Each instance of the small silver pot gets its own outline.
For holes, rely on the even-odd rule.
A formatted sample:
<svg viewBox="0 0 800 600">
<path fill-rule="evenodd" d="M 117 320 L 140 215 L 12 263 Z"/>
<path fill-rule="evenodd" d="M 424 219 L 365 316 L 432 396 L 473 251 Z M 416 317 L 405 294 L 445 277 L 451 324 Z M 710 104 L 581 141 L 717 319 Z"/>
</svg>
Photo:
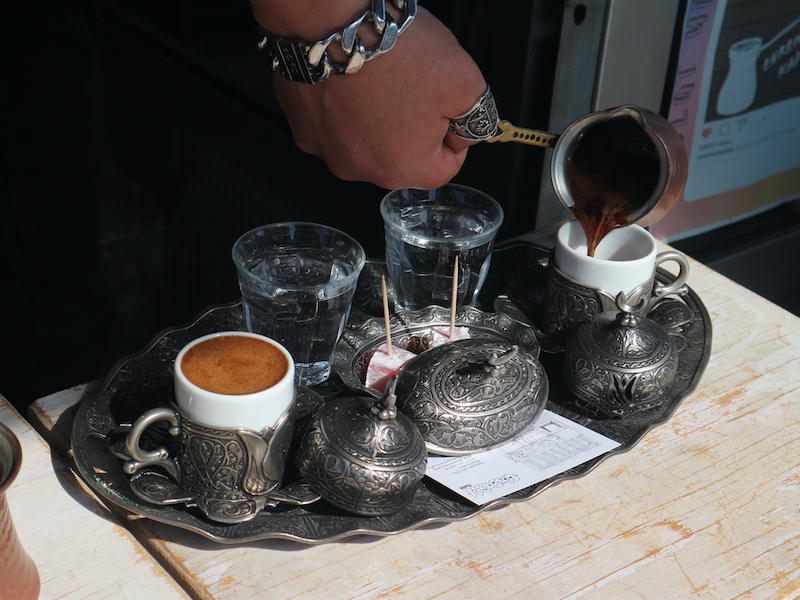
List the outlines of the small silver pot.
<svg viewBox="0 0 800 600">
<path fill-rule="evenodd" d="M 387 341 L 384 318 L 369 318 L 357 326 L 345 330 L 336 345 L 332 359 L 332 367 L 348 388 L 380 397 L 380 393 L 364 384 L 370 360 L 377 349 Z M 500 312 L 490 313 L 468 306 L 457 309 L 454 324 L 458 327 L 467 327 L 471 339 L 480 339 L 504 341 L 517 345 L 536 360 L 539 356 L 540 346 L 535 329 Z M 438 306 L 431 306 L 419 311 L 399 310 L 390 317 L 390 330 L 393 345 L 421 355 L 427 352 L 431 330 L 435 328 L 448 328 L 450 324 L 450 309 Z"/>
<path fill-rule="evenodd" d="M 563 378 L 568 388 L 578 399 L 610 416 L 625 417 L 644 410 L 655 408 L 663 404 L 676 376 L 678 364 L 678 354 L 669 336 L 656 322 L 639 314 L 647 303 L 643 299 L 636 307 L 625 304 L 624 294 L 620 293 L 616 301 L 621 312 L 605 312 L 578 326 L 566 345 L 563 360 Z"/>
<path fill-rule="evenodd" d="M 391 384 L 385 396 L 378 401 L 371 397 L 347 397 L 333 399 L 320 408 L 311 418 L 302 435 L 296 460 L 303 478 L 313 490 L 330 503 L 346 511 L 365 516 L 389 515 L 408 505 L 412 500 L 425 473 L 427 462 L 427 452 L 420 432 L 406 416 L 397 412 L 393 387 Z"/>
<path fill-rule="evenodd" d="M 551 177 L 557 197 L 565 208 L 571 209 L 575 202 L 568 175 L 570 163 L 576 160 L 576 152 L 581 144 L 595 145 L 606 158 L 628 154 L 635 156 L 642 162 L 651 163 L 656 167 L 657 174 L 647 190 L 639 190 L 647 197 L 628 218 L 628 224 L 635 223 L 643 227 L 649 226 L 662 218 L 682 196 L 688 174 L 688 156 L 680 135 L 668 121 L 656 113 L 634 105 L 627 105 L 608 110 L 587 114 L 573 121 L 557 139 L 550 167 Z M 605 164 L 606 169 L 618 169 L 617 178 L 631 177 L 632 173 L 625 171 L 625 166 L 621 163 L 617 165 Z M 593 165 L 596 170 L 601 165 Z"/>
</svg>

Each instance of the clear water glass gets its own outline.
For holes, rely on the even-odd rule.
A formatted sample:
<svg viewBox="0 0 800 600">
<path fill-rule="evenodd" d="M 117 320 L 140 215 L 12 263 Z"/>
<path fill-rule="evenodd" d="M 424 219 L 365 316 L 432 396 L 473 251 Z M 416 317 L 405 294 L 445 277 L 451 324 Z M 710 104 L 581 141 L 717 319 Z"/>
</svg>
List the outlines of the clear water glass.
<svg viewBox="0 0 800 600">
<path fill-rule="evenodd" d="M 395 308 L 400 309 L 419 310 L 430 305 L 451 306 L 455 258 L 458 257 L 457 306 L 474 305 L 488 271 L 494 239 L 503 220 L 503 210 L 495 200 L 483 192 L 461 185 L 450 184 L 434 190 L 401 189 L 392 191 L 382 199 L 381 208 L 385 232 L 387 269 L 395 294 Z"/>
<path fill-rule="evenodd" d="M 348 318 L 359 275 L 366 261 L 364 250 L 354 238 L 334 228 L 312 223 L 289 222 L 272 224 L 257 228 L 241 236 L 233 246 L 232 254 L 237 270 L 247 327 L 250 331 L 268 336 L 286 347 L 294 359 L 297 383 L 308 387 L 327 380 L 331 371 L 331 354 Z"/>
</svg>

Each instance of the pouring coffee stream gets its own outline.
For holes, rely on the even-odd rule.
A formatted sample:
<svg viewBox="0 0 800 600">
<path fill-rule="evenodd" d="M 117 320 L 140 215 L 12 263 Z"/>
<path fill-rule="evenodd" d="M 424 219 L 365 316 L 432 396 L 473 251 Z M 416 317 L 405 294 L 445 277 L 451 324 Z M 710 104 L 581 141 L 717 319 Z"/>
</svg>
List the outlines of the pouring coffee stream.
<svg viewBox="0 0 800 600">
<path fill-rule="evenodd" d="M 631 217 L 643 208 L 654 194 L 658 183 L 660 164 L 653 142 L 647 137 L 637 123 L 630 119 L 615 119 L 594 124 L 583 134 L 567 166 L 567 179 L 573 202 L 569 209 L 583 228 L 586 235 L 588 256 L 594 256 L 598 244 L 612 229 L 628 225 L 632 222 Z"/>
<path fill-rule="evenodd" d="M 550 167 L 551 176 L 557 197 L 582 226 L 586 234 L 588 255 L 593 256 L 598 244 L 611 229 L 636 223 L 642 226 L 650 225 L 665 215 L 682 195 L 688 173 L 688 158 L 680 135 L 664 118 L 646 109 L 631 105 L 585 115 L 572 123 L 559 135 L 519 127 L 499 118 L 491 91 L 487 91 L 479 102 L 467 114 L 451 121 L 450 131 L 466 139 L 490 142 L 512 142 L 554 148 Z"/>
</svg>

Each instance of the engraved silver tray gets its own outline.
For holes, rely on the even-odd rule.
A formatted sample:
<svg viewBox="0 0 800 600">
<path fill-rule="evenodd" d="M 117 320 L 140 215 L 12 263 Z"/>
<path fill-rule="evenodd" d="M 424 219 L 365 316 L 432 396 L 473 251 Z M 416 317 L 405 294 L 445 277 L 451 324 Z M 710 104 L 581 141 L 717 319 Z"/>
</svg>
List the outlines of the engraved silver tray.
<svg viewBox="0 0 800 600">
<path fill-rule="evenodd" d="M 478 506 L 425 477 L 411 505 L 391 516 L 363 517 L 346 513 L 322 501 L 308 506 L 284 506 L 264 511 L 249 522 L 232 525 L 213 523 L 194 510 L 180 505 L 160 506 L 143 503 L 131 490 L 121 462 L 109 451 L 110 438 L 120 425 L 132 422 L 145 411 L 169 402 L 172 384 L 172 363 L 180 348 L 192 339 L 211 331 L 244 329 L 240 303 L 210 308 L 189 325 L 161 333 L 139 354 L 120 361 L 97 390 L 79 406 L 72 432 L 72 450 L 78 470 L 89 486 L 103 498 L 136 515 L 188 530 L 220 543 L 235 544 L 275 538 L 307 543 L 333 542 L 359 535 L 382 536 L 396 534 L 430 524 L 460 521 L 511 503 L 527 501 L 556 483 L 584 476 L 602 461 L 615 454 L 630 450 L 654 427 L 667 421 L 682 401 L 697 387 L 710 357 L 711 323 L 707 310 L 691 288 L 683 298 L 666 298 L 649 315 L 667 329 L 679 349 L 679 372 L 668 398 L 660 407 L 622 419 L 605 418 L 579 406 L 561 381 L 558 354 L 544 354 L 540 357 L 550 377 L 551 388 L 547 408 L 621 443 L 619 447 L 575 468 L 500 499 Z M 548 257 L 548 251 L 529 243 L 519 242 L 495 249 L 491 268 L 477 306 L 490 311 L 501 294 L 518 316 L 536 324 L 543 294 L 544 270 L 541 262 Z M 375 302 L 376 290 L 380 291 L 380 263 L 373 263 L 362 275 L 352 320 L 380 315 L 380 301 Z M 325 397 L 354 394 L 337 377 L 314 389 Z M 672 276 L 660 271 L 658 277 L 668 282 Z"/>
</svg>

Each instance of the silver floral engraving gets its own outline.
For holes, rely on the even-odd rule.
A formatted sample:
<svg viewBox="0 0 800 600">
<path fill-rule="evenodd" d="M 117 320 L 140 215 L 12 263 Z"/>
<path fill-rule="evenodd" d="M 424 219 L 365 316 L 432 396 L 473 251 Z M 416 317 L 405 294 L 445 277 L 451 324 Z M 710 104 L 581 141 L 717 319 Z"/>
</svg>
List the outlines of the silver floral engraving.
<svg viewBox="0 0 800 600">
<path fill-rule="evenodd" d="M 355 323 L 343 333 L 336 345 L 332 359 L 332 367 L 349 389 L 364 391 L 376 397 L 380 394 L 364 385 L 368 364 L 374 353 L 386 340 L 384 319 L 380 318 L 369 318 L 360 323 Z M 485 312 L 468 306 L 457 310 L 455 316 L 455 326 L 468 328 L 470 339 L 507 341 L 516 345 L 537 359 L 541 348 L 535 330 L 505 314 Z M 438 306 L 431 306 L 419 311 L 398 311 L 389 318 L 392 344 L 417 354 L 427 350 L 430 333 L 433 328 L 450 328 L 450 313 L 448 309 Z"/>
<path fill-rule="evenodd" d="M 389 515 L 408 505 L 412 500 L 425 473 L 427 456 L 420 434 L 408 418 L 377 418 L 372 410 L 373 398 L 341 398 L 318 413 L 304 433 L 297 459 L 297 465 L 309 485 L 333 504 L 350 512 L 365 516 Z"/>
<path fill-rule="evenodd" d="M 679 371 L 662 406 L 620 419 L 610 419 L 594 407 L 572 410 L 572 394 L 563 386 L 558 371 L 549 372 L 553 383 L 547 407 L 621 442 L 620 448 L 525 490 L 479 506 L 460 498 L 423 479 L 411 504 L 389 516 L 362 517 L 339 509 L 317 510 L 292 502 L 276 510 L 264 509 L 254 519 L 231 526 L 215 522 L 183 504 L 153 504 L 133 493 L 116 451 L 117 430 L 136 420 L 143 412 L 170 403 L 172 384 L 172 364 L 179 350 L 192 339 L 216 331 L 245 328 L 241 302 L 212 307 L 201 313 L 192 324 L 163 332 L 138 354 L 121 361 L 93 393 L 86 396 L 75 414 L 71 440 L 76 469 L 88 486 L 99 498 L 136 516 L 192 532 L 223 545 L 251 544 L 260 540 L 286 540 L 306 544 L 332 543 L 366 534 L 368 541 L 408 531 L 429 524 L 446 524 L 467 519 L 518 502 L 535 502 L 539 493 L 546 493 L 559 481 L 584 476 L 609 457 L 634 448 L 653 428 L 665 424 L 698 386 L 709 361 L 713 334 L 711 318 L 699 296 L 690 287 L 685 297 L 661 299 L 648 315 L 663 326 L 679 348 Z M 513 242 L 494 249 L 491 266 L 478 306 L 489 311 L 496 294 L 506 293 L 521 306 L 531 320 L 539 322 L 546 272 L 543 263 L 550 251 L 528 242 Z M 326 387 L 316 388 L 330 401 L 350 391 L 334 376 Z M 370 303 L 371 317 L 380 317 L 380 295 Z M 278 499 L 294 484 L 290 483 L 269 495 Z M 547 367 L 562 357 L 548 354 Z M 675 278 L 666 272 L 656 276 L 670 282 Z M 352 316 L 357 316 L 362 305 L 356 303 Z M 352 323 L 358 329 L 362 318 Z"/>
<path fill-rule="evenodd" d="M 588 323 L 581 325 L 567 343 L 564 354 L 563 376 L 568 388 L 583 402 L 596 406 L 609 415 L 621 417 L 659 406 L 663 403 L 675 379 L 678 368 L 678 353 L 664 329 L 653 320 L 643 317 L 634 321 L 635 325 L 625 325 L 623 319 L 612 313 L 604 313 Z"/>
<path fill-rule="evenodd" d="M 198 424 L 180 415 L 179 411 L 169 408 L 158 408 L 143 414 L 131 428 L 126 441 L 127 454 L 135 458 L 126 460 L 124 464 L 126 472 L 132 475 L 131 485 L 134 492 L 143 500 L 162 505 L 180 503 L 198 507 L 208 518 L 221 523 L 237 523 L 254 518 L 270 501 L 269 494 L 281 486 L 285 462 L 292 437 L 294 417 L 293 407 L 286 411 L 274 428 L 266 428 L 260 433 L 244 429 L 217 429 Z M 145 428 L 155 421 L 164 418 L 177 424 L 176 430 L 179 434 L 178 450 L 171 453 L 167 448 L 159 448 L 152 452 L 142 452 L 139 442 L 145 431 L 137 424 L 144 423 Z M 169 478 L 145 468 L 159 467 L 165 470 Z"/>
<path fill-rule="evenodd" d="M 472 141 L 484 141 L 497 136 L 499 123 L 499 114 L 494 97 L 491 91 L 488 87 L 479 100 L 466 112 L 458 117 L 450 120 L 449 130 L 459 137 Z"/>
<path fill-rule="evenodd" d="M 586 287 L 569 278 L 556 268 L 551 259 L 546 285 L 542 331 L 552 341 L 558 344 L 564 344 L 577 326 L 604 312 L 615 310 L 615 298 L 603 290 Z M 636 289 L 629 297 L 629 301 L 636 302 L 643 298 L 651 298 L 653 291 L 653 282 Z"/>
<path fill-rule="evenodd" d="M 429 451 L 436 454 L 455 455 L 479 452 L 508 442 L 532 425 L 545 407 L 549 390 L 549 383 L 542 365 L 535 359 L 525 353 L 515 356 L 496 368 L 487 368 L 487 362 L 491 357 L 512 351 L 512 345 L 505 342 L 486 343 L 479 340 L 462 340 L 441 346 L 411 361 L 397 377 L 398 408 L 410 417 L 421 431 Z"/>
</svg>

